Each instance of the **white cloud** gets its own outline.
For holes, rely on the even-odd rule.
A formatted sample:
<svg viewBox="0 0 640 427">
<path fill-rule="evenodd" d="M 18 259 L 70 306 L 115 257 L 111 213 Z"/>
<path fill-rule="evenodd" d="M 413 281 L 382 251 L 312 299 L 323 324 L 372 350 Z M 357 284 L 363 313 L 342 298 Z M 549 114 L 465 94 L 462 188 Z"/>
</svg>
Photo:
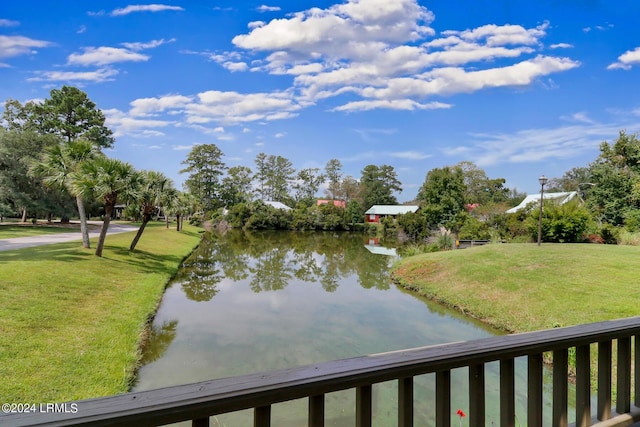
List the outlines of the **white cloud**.
<svg viewBox="0 0 640 427">
<path fill-rule="evenodd" d="M 420 110 L 443 109 L 451 108 L 451 105 L 439 102 L 432 102 L 424 104 L 408 99 L 400 99 L 398 100 L 367 100 L 350 102 L 341 106 L 334 108 L 333 111 L 365 111 L 382 108 L 396 110 Z"/>
<path fill-rule="evenodd" d="M 130 103 L 132 107 L 129 113 L 133 116 L 145 116 L 163 112 L 170 110 L 183 109 L 187 104 L 193 100 L 193 98 L 181 95 L 166 95 L 158 98 L 140 98 L 135 100 Z"/>
<path fill-rule="evenodd" d="M 211 90 L 197 94 L 198 101 L 186 105 L 187 123 L 201 123 L 214 122 L 224 124 L 236 124 L 246 122 L 262 120 L 276 120 L 294 117 L 301 107 L 294 99 L 290 92 L 278 92 L 243 94 L 235 92 L 224 92 Z"/>
<path fill-rule="evenodd" d="M 47 41 L 33 39 L 22 36 L 10 36 L 0 35 L 0 58 L 7 58 L 23 55 L 36 54 L 37 52 L 34 48 L 40 48 L 52 46 L 52 43 Z"/>
<path fill-rule="evenodd" d="M 566 48 L 571 48 L 575 47 L 571 44 L 567 43 L 558 43 L 556 44 L 551 44 L 550 47 L 551 49 Z"/>
<path fill-rule="evenodd" d="M 455 31 L 446 31 L 442 33 L 447 36 L 452 35 L 457 36 L 464 40 L 471 41 L 477 41 L 484 40 L 488 46 L 502 46 L 512 44 L 534 45 L 538 43 L 540 38 L 545 35 L 545 31 L 549 24 L 545 23 L 537 27 L 530 29 L 526 29 L 519 25 L 506 25 L 500 26 L 493 24 L 485 25 L 472 30 L 466 30 L 461 32 Z"/>
<path fill-rule="evenodd" d="M 84 47 L 82 53 L 73 53 L 68 56 L 67 63 L 70 65 L 80 65 L 84 66 L 99 65 L 104 65 L 122 62 L 136 62 L 147 61 L 150 57 L 146 55 L 135 52 L 125 48 L 103 47 Z"/>
<path fill-rule="evenodd" d="M 587 113 L 583 112 L 578 112 L 568 117 L 564 116 L 560 117 L 565 120 L 584 123 L 592 124 L 596 123 L 593 120 L 588 117 Z"/>
<path fill-rule="evenodd" d="M 61 71 L 40 71 L 34 72 L 38 75 L 36 77 L 28 78 L 27 81 L 49 81 L 56 82 L 60 81 L 65 82 L 91 82 L 98 83 L 112 80 L 120 71 L 109 68 L 103 68 L 93 71 L 77 72 L 67 71 L 69 72 Z"/>
<path fill-rule="evenodd" d="M 435 16 L 415 0 L 348 0 L 344 3 L 323 9 L 315 8 L 292 14 L 285 18 L 251 24 L 249 33 L 236 36 L 231 42 L 255 58 L 251 62 L 239 59 L 237 52 L 212 55 L 211 59 L 234 71 L 266 72 L 270 74 L 294 76 L 294 87 L 298 93 L 297 102 L 303 106 L 314 105 L 319 100 L 348 94 L 360 98 L 336 107 L 331 111 L 361 111 L 381 108 L 405 110 L 451 108 L 450 104 L 425 98 L 441 97 L 463 92 L 472 92 L 494 87 L 530 85 L 540 77 L 578 67 L 580 63 L 572 59 L 541 55 L 542 41 L 550 24 L 546 22 L 533 28 L 516 25 L 486 25 L 461 31 L 444 31 L 439 38 L 430 26 Z M 569 44 L 555 44 L 552 48 L 568 48 Z M 495 66 L 496 59 L 504 60 Z"/>
<path fill-rule="evenodd" d="M 612 63 L 606 68 L 610 70 L 613 69 L 622 69 L 629 70 L 633 64 L 640 63 L 640 47 L 636 47 L 634 50 L 630 50 L 626 52 L 618 57 L 618 62 Z"/>
<path fill-rule="evenodd" d="M 77 31 L 76 32 L 77 34 L 81 34 L 85 33 L 87 29 L 85 25 L 81 25 Z"/>
<path fill-rule="evenodd" d="M 281 8 L 277 6 L 272 6 L 262 5 L 257 8 L 257 11 L 262 12 L 267 12 L 280 11 L 281 9 Z"/>
<path fill-rule="evenodd" d="M 17 21 L 6 19 L 0 19 L 0 27 L 9 27 L 18 26 L 21 24 Z"/>
<path fill-rule="evenodd" d="M 432 157 L 432 155 L 429 155 L 421 152 L 413 151 L 405 151 L 401 152 L 391 152 L 386 154 L 391 157 L 404 159 L 411 160 L 421 160 Z"/>
<path fill-rule="evenodd" d="M 122 43 L 120 44 L 130 50 L 136 51 L 153 48 L 158 47 L 164 44 L 169 43 L 175 42 L 175 38 L 167 40 L 163 39 L 152 40 L 146 43 L 142 42 Z"/>
<path fill-rule="evenodd" d="M 173 150 L 184 151 L 190 150 L 197 144 L 192 144 L 190 145 L 173 145 L 172 148 Z"/>
<path fill-rule="evenodd" d="M 263 21 L 254 21 L 247 24 L 248 28 L 252 29 L 261 27 L 265 25 L 266 23 Z"/>
<path fill-rule="evenodd" d="M 620 129 L 629 128 L 638 128 L 640 123 L 613 123 L 605 125 L 584 122 L 580 124 L 553 128 L 541 128 L 521 130 L 513 133 L 495 133 L 471 134 L 472 143 L 443 151 L 448 155 L 462 155 L 467 158 L 473 158 L 478 166 L 485 167 L 500 164 L 513 164 L 571 158 L 590 151 L 597 151 L 600 143 L 613 135 L 617 135 Z"/>
<path fill-rule="evenodd" d="M 116 137 L 127 135 L 139 137 L 156 136 L 163 133 L 152 128 L 159 128 L 168 126 L 174 123 L 170 121 L 149 119 L 141 119 L 116 109 L 109 109 L 107 110 L 103 110 L 106 118 L 105 124 L 113 130 L 115 138 Z"/>
<path fill-rule="evenodd" d="M 274 138 L 281 138 L 287 135 L 285 134 L 287 133 L 280 132 L 275 134 L 274 133 Z"/>
<path fill-rule="evenodd" d="M 99 47 L 84 47 L 82 53 L 73 53 L 68 56 L 67 61 L 68 65 L 80 65 L 84 66 L 97 65 L 105 65 L 122 62 L 144 62 L 149 60 L 149 56 L 138 52 L 138 51 L 157 47 L 167 43 L 175 42 L 175 39 L 166 40 L 161 39 L 148 42 L 136 42 L 122 43 L 124 48 L 109 47 L 105 46 Z"/>
<path fill-rule="evenodd" d="M 241 71 L 245 71 L 248 69 L 248 65 L 246 63 L 242 62 L 225 62 L 221 65 L 225 68 L 232 72 Z"/>
<path fill-rule="evenodd" d="M 184 11 L 185 9 L 181 7 L 177 6 L 173 6 L 161 4 L 149 4 L 147 5 L 129 5 L 123 8 L 113 10 L 110 14 L 112 16 L 121 16 L 136 12 L 157 12 L 169 10 L 174 11 Z"/>
</svg>

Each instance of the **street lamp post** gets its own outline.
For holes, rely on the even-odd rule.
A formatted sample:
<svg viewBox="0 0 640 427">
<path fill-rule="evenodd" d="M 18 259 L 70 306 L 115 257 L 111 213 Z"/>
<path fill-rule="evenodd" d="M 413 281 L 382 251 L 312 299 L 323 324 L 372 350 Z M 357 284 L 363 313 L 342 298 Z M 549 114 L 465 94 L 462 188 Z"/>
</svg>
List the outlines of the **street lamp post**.
<svg viewBox="0 0 640 427">
<path fill-rule="evenodd" d="M 537 244 L 539 246 L 541 245 L 542 231 L 542 219 L 543 205 L 544 185 L 548 182 L 548 178 L 543 175 L 539 177 L 539 182 L 541 186 L 540 206 L 539 211 L 538 237 Z"/>
</svg>

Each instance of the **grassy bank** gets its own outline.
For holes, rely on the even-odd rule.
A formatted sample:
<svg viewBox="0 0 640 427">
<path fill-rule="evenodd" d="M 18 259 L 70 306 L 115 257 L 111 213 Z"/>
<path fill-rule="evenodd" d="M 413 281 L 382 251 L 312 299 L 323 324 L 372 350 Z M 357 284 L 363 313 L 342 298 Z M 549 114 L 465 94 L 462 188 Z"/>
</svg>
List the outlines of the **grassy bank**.
<svg viewBox="0 0 640 427">
<path fill-rule="evenodd" d="M 418 255 L 401 260 L 395 267 L 393 274 L 397 282 L 409 289 L 480 319 L 497 328 L 512 332 L 522 332 L 640 315 L 640 287 L 636 279 L 640 273 L 640 247 L 580 244 L 544 244 L 540 247 L 532 244 L 497 244 L 461 250 Z"/>
<path fill-rule="evenodd" d="M 103 258 L 94 257 L 93 250 L 84 250 L 78 241 L 5 252 L 0 252 L 0 379 L 0 394 L 5 402 L 59 402 L 114 394 L 127 391 L 137 362 L 140 339 L 150 315 L 154 312 L 167 282 L 176 271 L 180 262 L 199 242 L 199 229 L 185 225 L 183 233 L 164 228 L 164 224 L 149 224 L 134 253 L 127 250 L 135 232 L 107 236 Z"/>
</svg>

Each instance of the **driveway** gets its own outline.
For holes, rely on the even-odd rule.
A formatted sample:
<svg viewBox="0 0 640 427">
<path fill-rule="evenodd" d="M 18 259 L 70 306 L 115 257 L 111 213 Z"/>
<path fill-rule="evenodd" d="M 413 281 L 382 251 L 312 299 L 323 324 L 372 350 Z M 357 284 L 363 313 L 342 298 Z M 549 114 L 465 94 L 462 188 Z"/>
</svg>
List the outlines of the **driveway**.
<svg viewBox="0 0 640 427">
<path fill-rule="evenodd" d="M 66 242 L 73 241 L 82 241 L 80 229 L 76 232 L 62 232 L 58 234 L 53 234 L 37 236 L 21 237 L 4 239 L 0 239 L 0 251 L 5 251 L 44 245 Z M 111 223 L 108 230 L 108 235 L 121 233 L 138 230 L 138 227 Z M 100 233 L 99 229 L 90 231 L 89 237 L 98 237 Z M 92 221 L 89 223 L 101 225 L 103 223 L 96 221 Z"/>
</svg>

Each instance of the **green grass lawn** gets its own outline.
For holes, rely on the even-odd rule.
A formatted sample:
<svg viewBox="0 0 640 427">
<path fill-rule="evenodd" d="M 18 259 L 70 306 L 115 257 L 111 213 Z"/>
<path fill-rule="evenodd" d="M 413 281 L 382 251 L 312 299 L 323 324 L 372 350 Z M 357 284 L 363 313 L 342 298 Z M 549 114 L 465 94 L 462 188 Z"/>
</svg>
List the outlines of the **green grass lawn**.
<svg viewBox="0 0 640 427">
<path fill-rule="evenodd" d="M 533 244 L 494 244 L 462 250 L 424 254 L 401 260 L 394 268 L 393 276 L 402 286 L 482 320 L 498 328 L 511 332 L 521 332 L 594 322 L 640 315 L 640 284 L 638 280 L 640 273 L 640 247 L 590 244 L 544 244 L 540 247 Z"/>
<path fill-rule="evenodd" d="M 5 224 L 0 224 L 0 239 L 34 236 L 50 234 L 56 234 L 66 232 L 74 232 L 79 233 L 79 227 L 61 226 L 54 225 L 50 226 L 44 225 L 27 225 Z"/>
<path fill-rule="evenodd" d="M 135 232 L 107 236 L 103 258 L 93 256 L 94 249 L 83 249 L 79 241 L 4 252 L 0 252 L 0 379 L 0 396 L 3 402 L 60 402 L 115 394 L 127 391 L 139 359 L 139 347 L 147 323 L 156 308 L 168 280 L 176 272 L 180 262 L 200 241 L 199 229 L 186 225 L 182 232 L 164 228 L 162 222 L 148 225 L 135 251 L 129 253 L 128 248 Z"/>
</svg>

